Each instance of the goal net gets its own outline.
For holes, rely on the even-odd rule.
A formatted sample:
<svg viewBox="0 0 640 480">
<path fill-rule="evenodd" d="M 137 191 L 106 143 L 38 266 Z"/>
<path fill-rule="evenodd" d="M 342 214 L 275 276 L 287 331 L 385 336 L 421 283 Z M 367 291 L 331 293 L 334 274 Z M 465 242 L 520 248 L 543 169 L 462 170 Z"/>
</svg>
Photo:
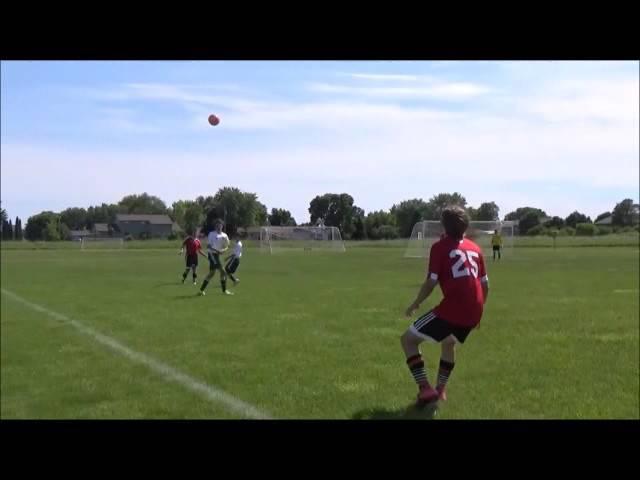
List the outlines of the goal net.
<svg viewBox="0 0 640 480">
<path fill-rule="evenodd" d="M 324 251 L 335 252 L 344 252 L 346 249 L 339 230 L 337 227 L 320 226 L 312 227 L 293 227 L 271 226 L 269 227 L 262 227 L 260 231 L 260 247 L 261 251 L 269 253 L 275 253 L 294 250 Z"/>
<path fill-rule="evenodd" d="M 509 221 L 471 221 L 465 235 L 468 238 L 472 240 L 481 247 L 486 255 L 490 255 L 491 249 L 491 238 L 496 229 L 501 234 L 503 242 L 503 253 L 510 253 L 513 248 L 515 222 Z M 440 239 L 441 235 L 444 234 L 444 229 L 439 221 L 420 221 L 414 225 L 404 256 L 412 258 L 426 258 L 433 243 Z"/>
<path fill-rule="evenodd" d="M 99 250 L 120 249 L 124 248 L 124 239 L 121 237 L 84 237 L 79 241 L 81 250 Z"/>
</svg>

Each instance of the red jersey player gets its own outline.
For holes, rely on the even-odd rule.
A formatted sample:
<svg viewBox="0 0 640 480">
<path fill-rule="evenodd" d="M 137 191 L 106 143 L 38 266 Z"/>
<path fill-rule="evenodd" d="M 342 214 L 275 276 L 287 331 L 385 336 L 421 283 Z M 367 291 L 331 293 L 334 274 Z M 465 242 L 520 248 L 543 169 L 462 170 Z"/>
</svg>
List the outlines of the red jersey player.
<svg viewBox="0 0 640 480">
<path fill-rule="evenodd" d="M 186 246 L 186 253 L 185 257 L 186 263 L 186 269 L 183 274 L 182 283 L 184 284 L 190 268 L 192 270 L 193 284 L 197 285 L 197 273 L 196 273 L 198 262 L 198 254 L 199 254 L 206 258 L 206 255 L 201 251 L 201 241 L 190 234 L 183 242 L 179 255 L 183 253 Z"/>
<path fill-rule="evenodd" d="M 419 388 L 417 405 L 421 406 L 439 400 L 446 400 L 445 386 L 455 363 L 455 343 L 463 343 L 471 331 L 479 325 L 488 293 L 488 281 L 482 252 L 479 246 L 463 236 L 469 224 L 469 219 L 464 209 L 457 206 L 445 208 L 440 219 L 447 235 L 432 245 L 430 252 L 427 276 L 415 300 L 407 309 L 405 313 L 408 318 L 432 292 L 439 282 L 444 297 L 438 306 L 418 318 L 401 337 L 401 344 L 407 359 L 407 364 Z M 441 344 L 441 356 L 436 388 L 432 387 L 428 381 L 419 346 L 425 340 Z"/>
</svg>

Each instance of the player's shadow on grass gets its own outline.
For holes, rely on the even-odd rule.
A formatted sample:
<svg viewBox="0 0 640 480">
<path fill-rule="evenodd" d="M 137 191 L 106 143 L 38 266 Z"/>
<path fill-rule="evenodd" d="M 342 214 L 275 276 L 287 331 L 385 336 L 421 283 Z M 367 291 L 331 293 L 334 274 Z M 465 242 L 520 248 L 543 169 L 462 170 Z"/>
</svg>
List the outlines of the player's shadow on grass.
<svg viewBox="0 0 640 480">
<path fill-rule="evenodd" d="M 415 405 L 411 405 L 405 408 L 395 409 L 374 408 L 362 410 L 355 413 L 351 418 L 355 420 L 431 420 L 435 418 L 437 410 L 436 406 L 430 406 L 422 408 L 416 408 Z"/>
<path fill-rule="evenodd" d="M 192 293 L 187 293 L 170 297 L 171 298 L 175 300 L 182 300 L 197 299 L 201 297 L 195 292 Z"/>
</svg>

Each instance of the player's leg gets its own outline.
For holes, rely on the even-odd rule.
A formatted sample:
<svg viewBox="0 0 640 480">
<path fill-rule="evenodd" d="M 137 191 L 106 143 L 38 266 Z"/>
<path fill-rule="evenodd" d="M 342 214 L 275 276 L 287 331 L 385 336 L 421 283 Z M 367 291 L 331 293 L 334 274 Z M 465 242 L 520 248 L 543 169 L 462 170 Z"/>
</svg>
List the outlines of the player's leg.
<svg viewBox="0 0 640 480">
<path fill-rule="evenodd" d="M 453 335 L 450 335 L 441 342 L 441 356 L 439 366 L 438 376 L 436 389 L 439 394 L 439 398 L 446 401 L 446 385 L 448 380 L 455 365 L 455 348 L 456 340 Z"/>
<path fill-rule="evenodd" d="M 187 276 L 190 269 L 188 266 L 183 273 L 182 278 L 182 283 L 184 284 L 185 281 Z"/>
<path fill-rule="evenodd" d="M 216 261 L 212 254 L 208 254 L 209 264 L 209 272 L 202 284 L 201 288 L 200 289 L 200 294 L 204 294 L 204 292 L 210 281 L 213 277 L 214 276 L 217 269 L 217 266 Z"/>
<path fill-rule="evenodd" d="M 457 343 L 464 343 L 466 339 L 472 330 L 472 328 L 450 326 L 449 331 L 452 333 L 442 340 L 441 347 L 441 356 L 438 374 L 438 379 L 436 389 L 439 395 L 439 399 L 446 401 L 447 397 L 446 392 L 446 386 L 455 365 L 455 347 Z"/>
<path fill-rule="evenodd" d="M 227 290 L 226 287 L 227 276 L 225 270 L 222 266 L 223 265 L 219 264 L 220 276 L 220 281 L 221 289 L 223 294 L 232 295 L 233 293 Z"/>
<path fill-rule="evenodd" d="M 186 268 L 184 272 L 183 271 L 182 280 L 183 285 L 185 281 L 191 266 L 190 261 L 190 257 L 188 254 L 186 257 L 186 264 L 185 266 Z"/>
<path fill-rule="evenodd" d="M 197 264 L 194 264 L 192 267 L 192 272 L 193 284 L 196 285 L 197 283 Z"/>
<path fill-rule="evenodd" d="M 499 247 L 498 250 L 498 258 L 500 261 L 501 257 L 501 247 Z"/>
<path fill-rule="evenodd" d="M 419 389 L 418 400 L 418 404 L 426 404 L 437 400 L 438 394 L 436 390 L 430 385 L 425 368 L 425 364 L 421 354 L 419 346 L 426 339 L 437 343 L 447 336 L 449 332 L 444 332 L 442 327 L 441 320 L 437 318 L 434 312 L 430 311 L 416 320 L 401 337 L 401 345 L 405 355 L 407 365 Z"/>
<path fill-rule="evenodd" d="M 233 282 L 235 286 L 239 281 L 234 275 L 235 271 L 236 271 L 239 264 L 239 259 L 235 258 L 234 258 L 229 261 L 225 267 L 225 271 L 230 279 L 231 278 Z"/>
</svg>

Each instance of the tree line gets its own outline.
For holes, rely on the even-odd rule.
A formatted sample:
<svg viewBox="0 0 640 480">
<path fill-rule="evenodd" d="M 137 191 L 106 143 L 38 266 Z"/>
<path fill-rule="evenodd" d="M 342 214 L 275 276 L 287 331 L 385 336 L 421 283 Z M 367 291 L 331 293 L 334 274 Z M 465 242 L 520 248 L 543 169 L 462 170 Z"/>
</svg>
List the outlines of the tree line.
<svg viewBox="0 0 640 480">
<path fill-rule="evenodd" d="M 117 213 L 136 214 L 167 214 L 185 233 L 200 230 L 206 233 L 212 230 L 216 219 L 223 219 L 228 234 L 235 234 L 239 229 L 254 226 L 298 226 L 291 212 L 283 208 L 273 208 L 269 211 L 255 193 L 244 192 L 235 187 L 222 187 L 212 196 L 199 196 L 192 200 L 178 200 L 169 207 L 160 198 L 146 193 L 127 195 L 115 204 L 103 204 L 86 208 L 72 207 L 59 212 L 45 211 L 30 217 L 23 232 L 21 219 L 17 218 L 14 226 L 7 218 L 7 213 L 2 209 L 2 239 L 59 240 L 69 238 L 70 230 L 90 230 L 98 223 L 114 224 Z M 344 239 L 389 239 L 409 237 L 414 224 L 422 220 L 439 220 L 442 210 L 450 204 L 465 207 L 472 221 L 495 221 L 500 219 L 500 209 L 494 201 L 484 202 L 477 207 L 469 206 L 462 193 L 438 193 L 427 200 L 417 198 L 404 200 L 385 210 L 366 212 L 355 204 L 354 198 L 346 193 L 327 193 L 315 196 L 309 203 L 309 221 L 300 226 L 316 225 L 319 220 L 325 225 L 338 227 Z M 640 207 L 630 199 L 623 199 L 609 212 L 603 212 L 593 221 L 588 216 L 576 211 L 564 218 L 549 215 L 543 210 L 533 207 L 522 207 L 504 215 L 504 220 L 518 221 L 517 233 L 524 235 L 556 234 L 563 235 L 606 233 L 636 224 Z M 613 218 L 610 227 L 595 226 L 594 222 L 609 216 Z"/>
</svg>

